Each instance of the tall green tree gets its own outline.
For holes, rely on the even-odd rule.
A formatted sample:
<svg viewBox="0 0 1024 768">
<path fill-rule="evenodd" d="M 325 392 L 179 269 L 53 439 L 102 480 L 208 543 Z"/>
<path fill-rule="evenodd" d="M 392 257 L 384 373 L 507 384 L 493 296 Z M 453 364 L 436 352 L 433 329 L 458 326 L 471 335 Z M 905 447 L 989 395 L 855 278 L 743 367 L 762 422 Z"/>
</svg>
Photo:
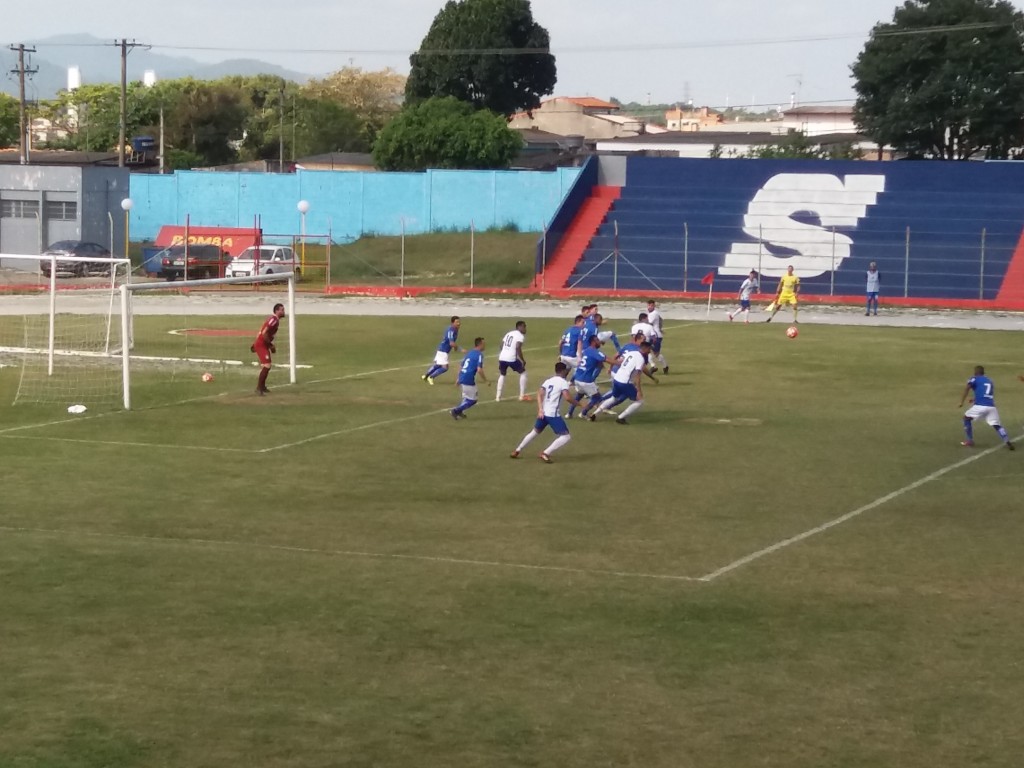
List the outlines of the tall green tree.
<svg viewBox="0 0 1024 768">
<path fill-rule="evenodd" d="M 476 110 L 470 105 L 451 96 L 430 99 L 407 107 L 381 131 L 374 146 L 374 161 L 382 170 L 399 171 L 417 171 L 432 168 L 467 169 L 492 169 L 507 168 L 522 146 L 521 136 L 509 128 L 504 117 L 488 110 Z"/>
<path fill-rule="evenodd" d="M 320 102 L 332 102 L 352 111 L 361 123 L 360 129 L 367 146 L 371 146 L 377 135 L 384 125 L 401 110 L 406 80 L 404 76 L 390 69 L 375 71 L 364 71 L 357 67 L 345 67 L 319 80 L 314 79 L 302 87 L 302 94 L 309 99 Z"/>
<path fill-rule="evenodd" d="M 908 0 L 894 12 L 892 23 L 878 23 L 852 68 L 857 95 L 854 117 L 863 132 L 878 144 L 889 145 L 913 157 L 967 159 L 981 152 L 988 158 L 1007 158 L 1013 149 L 1024 145 L 1024 16 L 1005 0 Z"/>
<path fill-rule="evenodd" d="M 553 92 L 557 77 L 554 56 L 549 52 L 550 40 L 548 31 L 534 21 L 529 0 L 449 0 L 435 18 L 418 51 L 410 57 L 411 71 L 406 84 L 406 102 L 416 102 L 436 96 L 452 96 L 464 102 L 508 116 L 519 110 L 531 110 L 539 106 L 541 97 Z"/>
<path fill-rule="evenodd" d="M 18 100 L 5 94 L 0 94 L 0 147 L 6 147 L 19 144 L 20 110 Z"/>
</svg>

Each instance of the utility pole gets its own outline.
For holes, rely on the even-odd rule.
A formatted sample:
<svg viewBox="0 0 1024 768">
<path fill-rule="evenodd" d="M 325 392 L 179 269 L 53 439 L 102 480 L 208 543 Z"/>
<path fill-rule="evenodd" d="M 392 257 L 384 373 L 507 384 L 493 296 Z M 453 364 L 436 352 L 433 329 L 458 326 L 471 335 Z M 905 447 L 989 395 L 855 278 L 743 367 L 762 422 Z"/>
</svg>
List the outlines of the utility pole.
<svg viewBox="0 0 1024 768">
<path fill-rule="evenodd" d="M 285 92 L 284 81 L 282 80 L 280 89 L 279 108 L 279 166 L 278 173 L 284 173 L 284 106 Z"/>
<path fill-rule="evenodd" d="M 129 52 L 141 44 L 121 38 L 120 42 L 115 42 L 114 45 L 119 46 L 121 63 L 120 92 L 120 109 L 118 155 L 118 167 L 125 167 L 126 122 L 127 116 L 126 102 L 127 94 L 127 56 Z"/>
<path fill-rule="evenodd" d="M 25 77 L 37 73 L 38 68 L 26 68 L 25 61 L 25 53 L 35 53 L 35 48 L 28 48 L 23 44 L 9 46 L 10 50 L 18 52 L 18 67 L 10 72 L 17 75 L 19 79 L 19 125 L 20 137 L 19 141 L 20 157 L 20 165 L 26 165 L 29 161 L 29 127 L 27 119 Z"/>
</svg>

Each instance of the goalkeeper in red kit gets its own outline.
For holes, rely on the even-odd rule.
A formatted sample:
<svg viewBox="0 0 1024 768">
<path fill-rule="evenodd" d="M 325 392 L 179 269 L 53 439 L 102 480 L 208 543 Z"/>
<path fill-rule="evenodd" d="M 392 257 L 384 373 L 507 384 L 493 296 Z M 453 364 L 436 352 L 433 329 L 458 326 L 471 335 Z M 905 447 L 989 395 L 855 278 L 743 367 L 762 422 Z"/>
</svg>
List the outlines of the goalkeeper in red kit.
<svg viewBox="0 0 1024 768">
<path fill-rule="evenodd" d="M 284 304 L 279 303 L 274 305 L 272 314 L 264 321 L 256 338 L 250 349 L 257 355 L 261 366 L 257 385 L 256 394 L 262 396 L 269 392 L 266 383 L 267 378 L 272 366 L 271 354 L 276 353 L 276 348 L 274 344 L 274 339 L 279 328 L 280 320 L 286 316 Z"/>
</svg>

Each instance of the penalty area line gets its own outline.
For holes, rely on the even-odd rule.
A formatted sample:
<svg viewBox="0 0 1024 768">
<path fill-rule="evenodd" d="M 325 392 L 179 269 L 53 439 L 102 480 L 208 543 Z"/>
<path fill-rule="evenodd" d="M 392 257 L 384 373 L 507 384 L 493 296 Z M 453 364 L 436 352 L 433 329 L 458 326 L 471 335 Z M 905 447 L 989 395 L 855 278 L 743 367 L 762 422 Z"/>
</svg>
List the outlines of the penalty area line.
<svg viewBox="0 0 1024 768">
<path fill-rule="evenodd" d="M 745 556 L 702 576 L 698 580 L 704 582 L 709 582 L 769 555 L 829 530 L 883 505 L 944 476 L 949 473 L 968 465 L 1000 450 L 1006 450 L 1005 445 L 1000 444 L 953 463 L 839 517 Z M 1022 436 L 1015 439 L 1021 440 Z"/>
<path fill-rule="evenodd" d="M 52 535 L 128 541 L 138 543 L 153 543 L 248 549 L 308 555 L 432 563 L 446 565 L 461 565 L 495 569 L 509 569 L 594 576 L 678 582 L 699 582 L 699 578 L 667 574 L 523 563 L 508 561 L 488 560 L 401 553 L 388 553 L 352 550 L 339 550 L 228 540 L 137 535 L 66 529 L 53 529 L 26 527 L 0 526 L 0 531 L 11 533 Z"/>
</svg>

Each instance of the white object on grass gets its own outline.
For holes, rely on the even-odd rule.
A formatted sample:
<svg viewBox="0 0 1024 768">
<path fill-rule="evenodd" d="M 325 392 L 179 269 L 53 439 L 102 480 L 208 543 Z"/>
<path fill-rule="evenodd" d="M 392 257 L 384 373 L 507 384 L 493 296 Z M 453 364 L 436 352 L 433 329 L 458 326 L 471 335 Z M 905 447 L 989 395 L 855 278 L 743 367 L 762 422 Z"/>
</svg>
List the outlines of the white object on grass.
<svg viewBox="0 0 1024 768">
<path fill-rule="evenodd" d="M 81 414 L 87 412 L 87 406 L 80 404 L 76 404 L 68 407 L 67 411 L 72 414 Z"/>
</svg>

